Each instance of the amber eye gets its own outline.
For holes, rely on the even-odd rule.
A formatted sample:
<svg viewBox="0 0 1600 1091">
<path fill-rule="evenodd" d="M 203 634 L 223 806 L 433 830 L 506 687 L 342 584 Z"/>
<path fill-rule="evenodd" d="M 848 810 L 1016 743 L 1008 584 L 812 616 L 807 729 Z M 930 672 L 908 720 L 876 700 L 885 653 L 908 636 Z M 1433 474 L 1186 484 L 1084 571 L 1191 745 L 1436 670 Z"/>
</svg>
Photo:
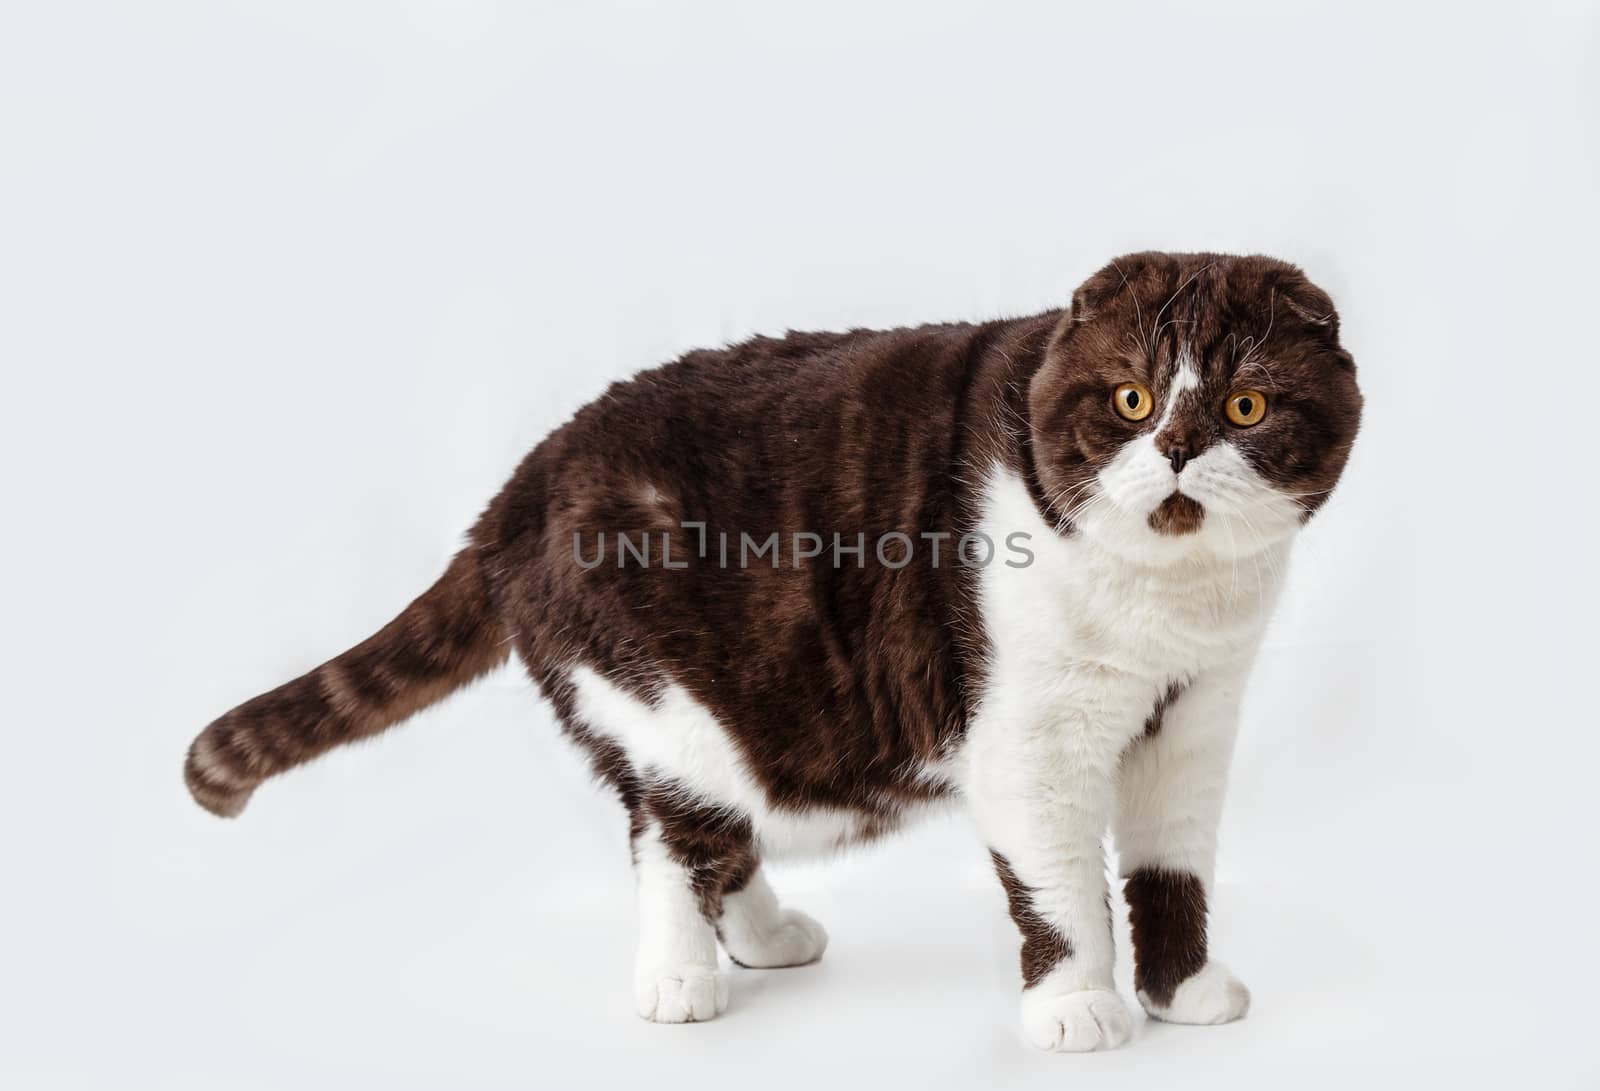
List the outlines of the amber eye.
<svg viewBox="0 0 1600 1091">
<path fill-rule="evenodd" d="M 1134 421 L 1142 420 L 1149 416 L 1153 407 L 1153 400 L 1149 389 L 1142 384 L 1130 382 L 1119 385 L 1114 392 L 1114 405 L 1118 414 L 1127 420 Z"/>
<path fill-rule="evenodd" d="M 1241 427 L 1248 427 L 1256 424 L 1264 417 L 1267 407 L 1265 397 L 1259 391 L 1247 390 L 1233 393 L 1227 400 L 1225 409 L 1227 417 L 1232 423 Z"/>
</svg>

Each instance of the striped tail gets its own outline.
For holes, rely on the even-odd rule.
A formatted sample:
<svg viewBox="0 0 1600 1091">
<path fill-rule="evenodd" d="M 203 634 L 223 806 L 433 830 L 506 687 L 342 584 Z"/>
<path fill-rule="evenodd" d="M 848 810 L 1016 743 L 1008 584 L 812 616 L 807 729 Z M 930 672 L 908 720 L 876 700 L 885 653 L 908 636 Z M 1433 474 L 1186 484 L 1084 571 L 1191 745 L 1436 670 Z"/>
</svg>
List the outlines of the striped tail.
<svg viewBox="0 0 1600 1091">
<path fill-rule="evenodd" d="M 458 554 L 442 577 L 385 627 L 355 647 L 306 674 L 237 707 L 208 726 L 191 744 L 185 766 L 185 782 L 198 804 L 215 814 L 229 818 L 241 812 L 255 788 L 268 778 L 310 760 L 339 745 L 376 734 L 428 706 L 505 661 L 508 651 L 472 546 Z"/>
</svg>

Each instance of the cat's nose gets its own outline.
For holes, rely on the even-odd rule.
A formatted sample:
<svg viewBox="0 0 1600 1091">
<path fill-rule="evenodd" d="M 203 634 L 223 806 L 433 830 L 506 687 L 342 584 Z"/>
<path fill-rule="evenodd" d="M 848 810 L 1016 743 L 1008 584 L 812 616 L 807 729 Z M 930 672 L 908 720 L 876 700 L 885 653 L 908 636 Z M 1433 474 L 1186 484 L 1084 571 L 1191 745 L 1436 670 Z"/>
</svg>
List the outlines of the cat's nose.
<svg viewBox="0 0 1600 1091">
<path fill-rule="evenodd" d="M 1180 473 L 1190 457 L 1187 447 L 1181 443 L 1170 446 L 1167 450 L 1167 457 L 1175 474 Z"/>
</svg>

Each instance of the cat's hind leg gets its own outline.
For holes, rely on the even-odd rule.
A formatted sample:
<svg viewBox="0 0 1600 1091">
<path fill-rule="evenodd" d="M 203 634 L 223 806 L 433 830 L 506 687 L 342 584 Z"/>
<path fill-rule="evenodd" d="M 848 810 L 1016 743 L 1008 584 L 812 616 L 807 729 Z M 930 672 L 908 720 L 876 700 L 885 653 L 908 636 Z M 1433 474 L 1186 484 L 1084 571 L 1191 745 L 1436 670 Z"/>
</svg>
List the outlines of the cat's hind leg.
<svg viewBox="0 0 1600 1091">
<path fill-rule="evenodd" d="M 821 925 L 798 910 L 782 908 L 762 871 L 750 822 L 733 809 L 703 805 L 671 783 L 659 782 L 646 789 L 635 809 L 633 843 L 637 880 L 640 931 L 635 983 L 636 1008 L 642 1016 L 657 1022 L 706 1021 L 726 1009 L 729 984 L 716 963 L 718 938 L 734 962 L 748 968 L 774 968 L 807 964 L 820 958 L 828 939 Z"/>
<path fill-rule="evenodd" d="M 639 928 L 634 983 L 635 1006 L 640 1016 L 655 1022 L 678 1023 L 710 1020 L 727 1008 L 729 982 L 719 969 L 716 934 L 711 911 L 721 884 L 715 874 L 727 865 L 720 856 L 710 857 L 692 834 L 687 840 L 681 825 L 666 821 L 647 804 L 635 818 L 633 840 Z"/>
<path fill-rule="evenodd" d="M 753 968 L 776 968 L 804 965 L 819 960 L 827 945 L 828 935 L 819 923 L 800 911 L 782 907 L 759 865 L 753 863 L 748 869 L 730 877 L 723 891 L 718 933 L 731 959 L 742 966 Z"/>
</svg>

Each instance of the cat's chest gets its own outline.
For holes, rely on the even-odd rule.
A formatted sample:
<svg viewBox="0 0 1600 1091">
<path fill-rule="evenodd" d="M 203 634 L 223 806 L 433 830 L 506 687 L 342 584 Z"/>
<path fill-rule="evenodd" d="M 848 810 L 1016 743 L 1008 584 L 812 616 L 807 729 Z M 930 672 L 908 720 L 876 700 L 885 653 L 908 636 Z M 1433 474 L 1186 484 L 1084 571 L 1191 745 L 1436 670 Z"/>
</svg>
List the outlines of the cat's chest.
<svg viewBox="0 0 1600 1091">
<path fill-rule="evenodd" d="M 1040 556 L 1030 568 L 985 581 L 980 600 L 986 635 L 995 657 L 1023 668 L 1052 673 L 1077 662 L 1158 681 L 1194 676 L 1211 665 L 1234 656 L 1257 632 L 1260 614 L 1212 584 L 1151 579 L 1144 573 L 1129 571 L 1070 544 Z"/>
<path fill-rule="evenodd" d="M 1023 565 L 994 564 L 980 573 L 978 600 L 992 667 L 1020 679 L 1053 676 L 1076 665 L 1105 669 L 1144 680 L 1158 687 L 1195 676 L 1214 665 L 1237 658 L 1254 644 L 1269 612 L 1274 588 L 1264 583 L 1264 567 L 1248 565 L 1246 570 L 1181 567 L 1154 569 L 1133 565 L 1078 538 L 1060 536 L 1036 517 L 1024 491 L 1021 499 L 990 512 L 994 528 L 1024 523 L 1029 534 L 1030 561 Z"/>
<path fill-rule="evenodd" d="M 995 588 L 985 613 L 995 621 L 989 634 L 994 647 L 1049 668 L 1075 660 L 1155 679 L 1189 677 L 1237 653 L 1258 631 L 1259 614 L 1213 585 L 1158 581 L 1075 555 L 1057 571 L 1045 569 Z"/>
</svg>

